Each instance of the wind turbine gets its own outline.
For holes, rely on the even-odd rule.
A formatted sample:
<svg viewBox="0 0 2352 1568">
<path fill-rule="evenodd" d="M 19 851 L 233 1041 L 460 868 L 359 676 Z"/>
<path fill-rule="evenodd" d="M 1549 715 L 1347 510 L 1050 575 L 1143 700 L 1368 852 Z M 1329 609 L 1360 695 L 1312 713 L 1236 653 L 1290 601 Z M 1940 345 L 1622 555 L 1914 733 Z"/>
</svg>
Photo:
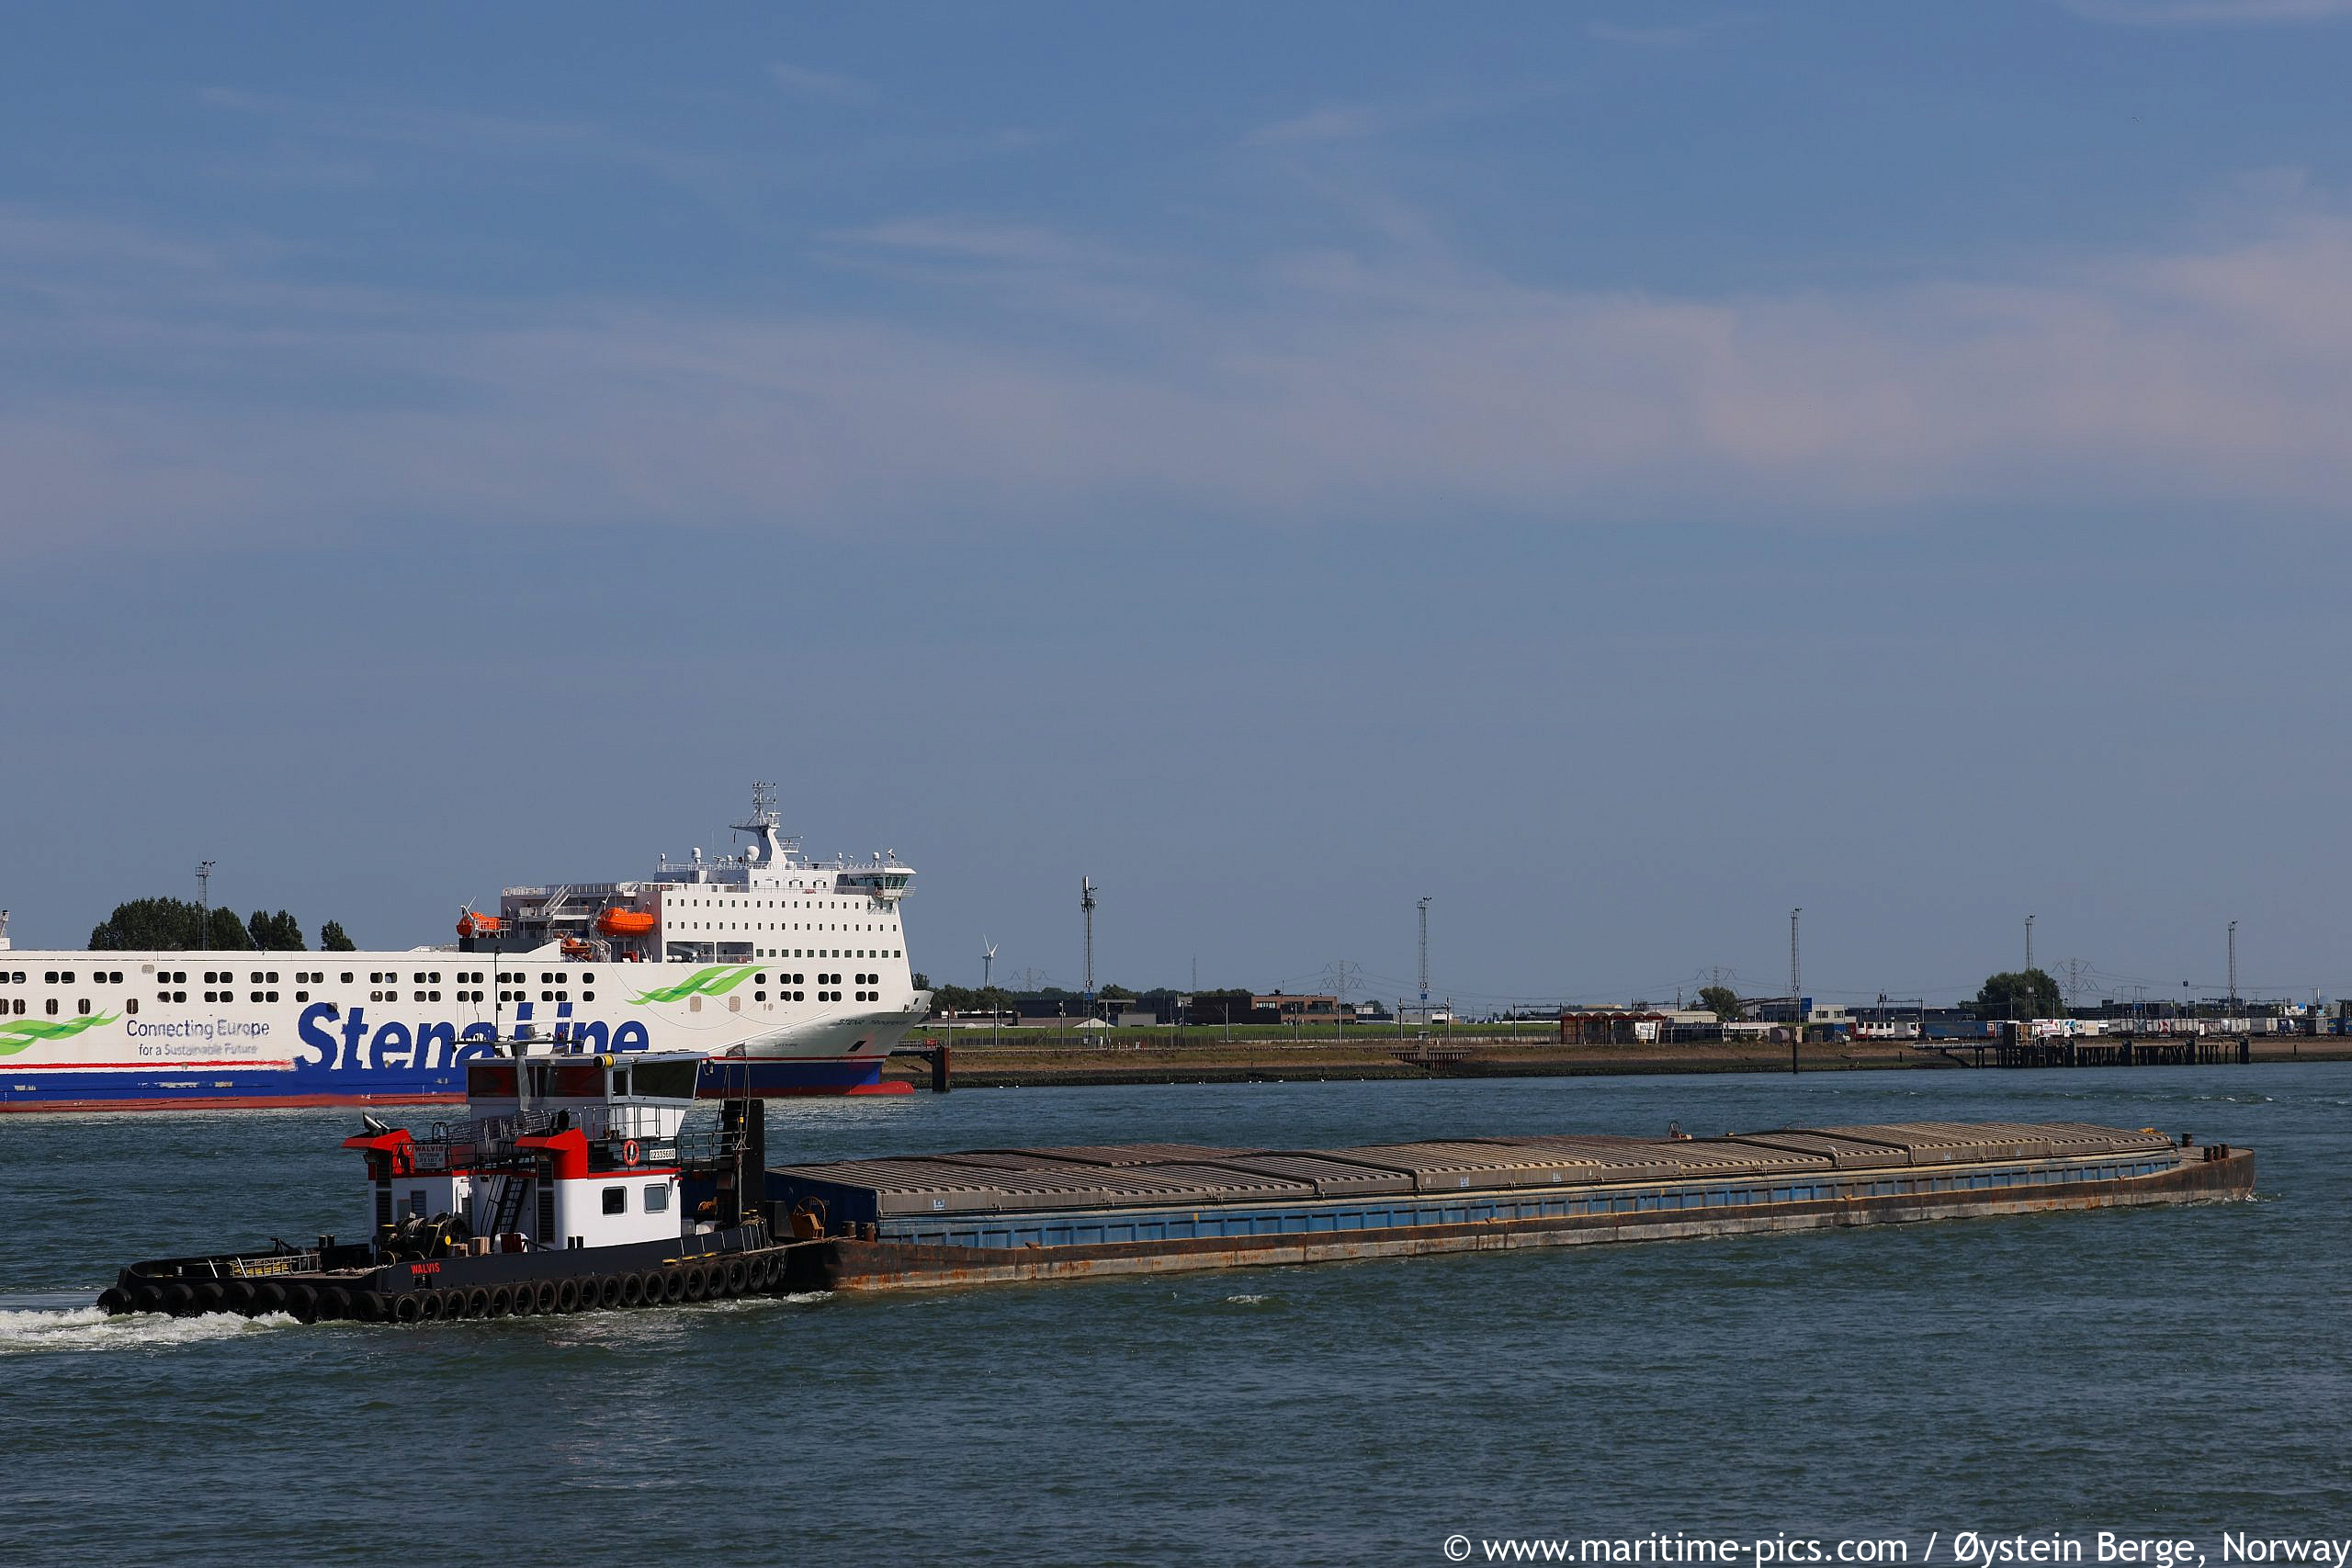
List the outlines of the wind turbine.
<svg viewBox="0 0 2352 1568">
<path fill-rule="evenodd" d="M 992 984 L 992 963 L 998 950 L 997 944 L 989 943 L 984 934 L 982 941 L 984 944 L 983 958 L 983 990 L 990 988 Z"/>
</svg>

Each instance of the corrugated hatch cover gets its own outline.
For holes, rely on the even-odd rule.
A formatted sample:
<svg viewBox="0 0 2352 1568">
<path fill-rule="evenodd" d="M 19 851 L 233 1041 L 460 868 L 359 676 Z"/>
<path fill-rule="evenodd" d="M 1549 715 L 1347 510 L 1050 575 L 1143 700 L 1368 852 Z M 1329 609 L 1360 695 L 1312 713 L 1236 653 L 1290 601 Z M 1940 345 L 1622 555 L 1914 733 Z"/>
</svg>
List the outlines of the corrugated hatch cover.
<svg viewBox="0 0 2352 1568">
<path fill-rule="evenodd" d="M 876 1214 L 1039 1213 L 1076 1210 L 1285 1202 L 1315 1199 L 1510 1190 L 1559 1186 L 1691 1180 L 1873 1168 L 2152 1152 L 2170 1146 L 2164 1135 L 2081 1123 L 1965 1123 L 1941 1122 L 1774 1130 L 1717 1138 L 1639 1139 L 1566 1134 L 1402 1143 L 1319 1150 L 1225 1150 L 1188 1143 L 992 1150 L 779 1168 L 774 1174 L 798 1190 L 850 1189 L 871 1194 Z"/>
</svg>

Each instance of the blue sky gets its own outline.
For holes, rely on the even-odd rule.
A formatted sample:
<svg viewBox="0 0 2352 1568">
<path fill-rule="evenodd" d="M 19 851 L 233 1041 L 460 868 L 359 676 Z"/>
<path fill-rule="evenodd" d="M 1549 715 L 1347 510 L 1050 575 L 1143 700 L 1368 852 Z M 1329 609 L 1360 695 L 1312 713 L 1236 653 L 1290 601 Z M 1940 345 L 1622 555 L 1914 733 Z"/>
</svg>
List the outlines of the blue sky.
<svg viewBox="0 0 2352 1568">
<path fill-rule="evenodd" d="M 1786 910 L 1804 906 L 1809 991 L 1953 997 L 2018 959 L 2028 912 L 2049 966 L 2079 959 L 2098 993 L 2218 988 L 2227 921 L 2240 919 L 2242 989 L 2352 991 L 2343 938 L 2345 720 L 2336 603 L 2352 573 L 2352 149 L 2343 108 L 2352 6 L 2329 0 L 2081 0 L 2077 5 L 811 8 L 418 7 L 368 18 L 301 7 L 61 7 L 15 17 L 0 75 L 0 545 L 9 558 L 0 889 L 20 943 L 75 942 L 119 897 L 186 890 L 205 856 L 227 901 L 341 919 L 368 942 L 426 942 L 504 882 L 636 874 L 658 851 L 713 845 L 759 776 L 815 848 L 895 848 L 922 870 L 911 945 L 934 976 L 975 980 L 983 932 L 1006 973 L 1078 981 L 1077 878 L 1102 886 L 1102 978 L 1309 987 L 1343 958 L 1387 995 L 1412 973 L 1413 899 L 1433 897 L 1432 979 L 1464 999 L 1661 997 L 1720 966 L 1758 991 L 1785 976 Z"/>
</svg>

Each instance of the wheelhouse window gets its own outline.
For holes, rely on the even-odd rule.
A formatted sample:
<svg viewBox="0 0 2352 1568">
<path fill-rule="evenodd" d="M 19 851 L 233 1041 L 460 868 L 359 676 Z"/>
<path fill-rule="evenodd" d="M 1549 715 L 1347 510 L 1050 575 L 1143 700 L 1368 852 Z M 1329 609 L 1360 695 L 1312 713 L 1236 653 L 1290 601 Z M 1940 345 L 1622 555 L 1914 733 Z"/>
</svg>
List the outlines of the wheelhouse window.
<svg viewBox="0 0 2352 1568">
<path fill-rule="evenodd" d="M 608 1216 L 626 1213 L 628 1209 L 626 1186 L 611 1186 L 602 1190 L 602 1212 Z"/>
</svg>

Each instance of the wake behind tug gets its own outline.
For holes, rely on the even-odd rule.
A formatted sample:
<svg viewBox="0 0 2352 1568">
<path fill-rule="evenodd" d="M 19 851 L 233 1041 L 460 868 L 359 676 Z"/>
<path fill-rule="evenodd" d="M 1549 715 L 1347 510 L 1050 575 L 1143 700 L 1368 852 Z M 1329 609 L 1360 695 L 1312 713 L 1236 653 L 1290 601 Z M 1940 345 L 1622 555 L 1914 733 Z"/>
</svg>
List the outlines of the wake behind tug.
<svg viewBox="0 0 2352 1568">
<path fill-rule="evenodd" d="M 125 1268 L 97 1304 L 111 1313 L 160 1311 L 177 1315 L 287 1313 L 302 1321 L 411 1322 L 506 1316 L 690 1302 L 777 1291 L 784 1286 L 786 1248 L 769 1232 L 763 1198 L 763 1117 L 759 1100 L 725 1100 L 715 1131 L 686 1134 L 701 1058 L 687 1054 L 468 1063 L 468 1120 L 434 1125 L 424 1137 L 375 1121 L 344 1145 L 365 1158 L 374 1233 L 367 1242 L 340 1243 L 325 1235 L 310 1247 L 274 1243 L 268 1249 L 138 1262 Z"/>
</svg>

